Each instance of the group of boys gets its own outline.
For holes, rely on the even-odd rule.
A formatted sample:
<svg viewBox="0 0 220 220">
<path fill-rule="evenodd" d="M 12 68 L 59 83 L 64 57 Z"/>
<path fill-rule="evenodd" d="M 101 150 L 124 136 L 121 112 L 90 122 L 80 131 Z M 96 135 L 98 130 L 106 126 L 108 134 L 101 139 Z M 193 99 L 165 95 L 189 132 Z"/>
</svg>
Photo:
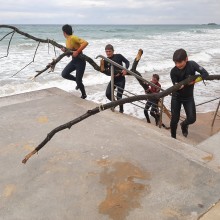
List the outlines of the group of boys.
<svg viewBox="0 0 220 220">
<path fill-rule="evenodd" d="M 171 104 L 171 121 L 170 123 L 171 137 L 176 139 L 176 132 L 180 116 L 181 106 L 183 105 L 186 114 L 186 118 L 180 124 L 182 131 L 182 133 L 186 138 L 188 134 L 188 126 L 196 121 L 196 109 L 193 92 L 195 82 L 191 82 L 189 85 L 182 85 L 178 91 L 172 93 Z M 62 27 L 63 34 L 66 39 L 66 48 L 73 50 L 72 59 L 62 71 L 62 77 L 69 80 L 75 81 L 77 85 L 75 88 L 81 90 L 81 98 L 84 99 L 87 97 L 82 80 L 86 65 L 86 61 L 79 58 L 78 56 L 89 43 L 83 39 L 73 35 L 72 27 L 67 24 Z M 202 67 L 198 65 L 195 61 L 188 61 L 188 57 L 186 51 L 183 49 L 177 49 L 173 55 L 173 59 L 175 66 L 170 73 L 171 80 L 174 85 L 182 81 L 191 75 L 195 75 L 197 71 L 200 73 L 203 80 L 210 74 Z M 117 98 L 121 100 L 125 85 L 125 75 L 127 74 L 126 70 L 115 67 L 114 70 L 114 88 L 117 87 Z M 144 111 L 144 113 L 148 123 L 150 123 L 150 120 L 148 112 L 151 107 L 150 114 L 155 118 L 156 126 L 159 122 L 158 99 L 152 98 L 147 101 Z M 124 63 L 127 70 L 129 67 L 129 62 L 122 54 L 114 54 L 114 50 L 113 45 L 109 44 L 105 46 L 105 51 L 108 58 L 122 66 Z M 144 92 L 149 93 L 158 93 L 161 87 L 158 74 L 153 74 L 151 82 L 156 86 L 148 85 L 148 89 Z M 104 60 L 104 68 L 100 71 L 109 76 L 111 75 L 111 64 Z M 106 97 L 110 100 L 112 100 L 111 94 L 111 82 L 109 83 L 106 90 Z M 124 112 L 123 105 L 119 105 L 119 110 L 122 114 Z M 72 71 L 76 71 L 76 76 L 71 75 Z M 61 51 L 65 51 L 64 47 Z"/>
</svg>

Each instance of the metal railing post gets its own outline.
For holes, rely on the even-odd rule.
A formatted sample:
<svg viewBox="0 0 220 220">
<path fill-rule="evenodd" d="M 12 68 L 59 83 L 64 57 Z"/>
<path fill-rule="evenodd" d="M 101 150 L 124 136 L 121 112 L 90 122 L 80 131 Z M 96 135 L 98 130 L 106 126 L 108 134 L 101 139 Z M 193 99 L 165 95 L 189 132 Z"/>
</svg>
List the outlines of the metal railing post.
<svg viewBox="0 0 220 220">
<path fill-rule="evenodd" d="M 163 106 L 164 100 L 164 98 L 161 98 L 161 106 L 158 106 L 160 110 L 160 117 L 159 124 L 159 128 L 161 128 L 162 124 L 162 117 L 163 113 L 162 115 L 163 111 L 163 108 L 164 104 Z M 158 103 L 159 105 L 160 100 Z"/>
<path fill-rule="evenodd" d="M 219 102 L 214 116 L 211 126 L 213 127 L 215 120 L 219 109 L 220 103 L 220 99 Z"/>
<path fill-rule="evenodd" d="M 111 66 L 111 101 L 114 101 L 115 100 L 114 95 L 114 67 L 112 63 Z M 114 111 L 114 107 L 112 107 L 111 110 Z"/>
</svg>

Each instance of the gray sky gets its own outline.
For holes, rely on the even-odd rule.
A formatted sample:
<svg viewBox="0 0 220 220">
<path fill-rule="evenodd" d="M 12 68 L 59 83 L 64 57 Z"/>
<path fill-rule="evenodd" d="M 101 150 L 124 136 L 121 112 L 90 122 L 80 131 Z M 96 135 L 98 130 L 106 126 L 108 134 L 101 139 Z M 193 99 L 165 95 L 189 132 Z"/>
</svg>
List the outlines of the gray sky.
<svg viewBox="0 0 220 220">
<path fill-rule="evenodd" d="M 62 24 L 66 23 L 77 24 L 206 24 L 212 22 L 220 24 L 220 0 L 107 0 L 30 0 L 0 0 L 0 24 Z"/>
</svg>

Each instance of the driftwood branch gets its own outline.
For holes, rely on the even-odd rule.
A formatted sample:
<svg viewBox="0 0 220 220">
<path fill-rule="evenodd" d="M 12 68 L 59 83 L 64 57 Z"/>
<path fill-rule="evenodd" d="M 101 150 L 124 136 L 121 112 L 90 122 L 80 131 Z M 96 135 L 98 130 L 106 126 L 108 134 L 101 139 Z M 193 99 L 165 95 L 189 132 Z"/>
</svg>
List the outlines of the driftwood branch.
<svg viewBox="0 0 220 220">
<path fill-rule="evenodd" d="M 141 49 L 139 49 L 138 53 L 133 63 L 131 70 L 133 72 L 141 77 L 143 76 L 136 70 L 138 64 L 140 60 L 142 55 L 143 55 L 143 50 Z M 148 89 L 148 85 L 146 83 L 145 84 L 143 80 L 139 79 L 136 77 L 136 79 L 137 79 L 139 83 L 145 91 Z"/>
<path fill-rule="evenodd" d="M 13 35 L 16 31 L 17 33 L 40 43 L 45 43 L 53 45 L 53 46 L 62 49 L 60 48 L 65 48 L 67 52 L 62 54 L 56 59 L 55 59 L 50 63 L 42 70 L 41 71 L 37 71 L 38 74 L 33 77 L 35 78 L 50 68 L 53 67 L 52 69 L 53 71 L 55 66 L 54 64 L 58 63 L 62 58 L 68 55 L 72 55 L 72 51 L 62 45 L 57 43 L 56 41 L 49 39 L 43 39 L 35 37 L 29 34 L 19 30 L 19 29 L 13 26 L 7 25 L 0 25 L 0 28 L 8 28 L 13 30 L 14 31 L 7 34 L 7 35 L 2 38 L 3 39 L 8 35 L 11 33 L 13 33 Z M 95 70 L 100 71 L 100 67 L 94 62 L 94 60 L 84 54 L 80 54 L 79 57 L 79 58 L 83 59 L 91 64 Z M 27 67 L 29 65 L 28 63 Z M 20 69 L 19 73 L 21 71 Z M 12 40 L 12 37 L 11 38 Z M 9 50 L 9 47 L 8 48 Z M 8 53 L 7 54 L 8 56 Z"/>
<path fill-rule="evenodd" d="M 0 28 L 8 28 L 13 30 L 13 31 L 5 35 L 1 40 L 5 38 L 9 34 L 13 33 L 12 35 L 8 46 L 7 55 L 8 57 L 9 51 L 10 43 L 15 32 L 35 41 L 39 43 L 47 43 L 49 49 L 49 44 L 53 45 L 55 52 L 55 47 L 60 48 L 65 48 L 66 52 L 62 54 L 58 57 L 57 58 L 52 60 L 52 62 L 48 64 L 45 68 L 39 71 L 35 71 L 38 73 L 31 79 L 34 79 L 49 69 L 51 70 L 48 72 L 53 72 L 57 63 L 63 58 L 63 57 L 72 55 L 72 51 L 64 47 L 63 45 L 59 44 L 53 40 L 49 39 L 43 39 L 35 37 L 29 34 L 24 32 L 13 26 L 7 25 L 0 25 Z M 79 57 L 80 58 L 88 62 L 96 71 L 100 71 L 101 73 L 101 69 L 100 66 L 96 64 L 93 59 L 88 56 L 84 54 L 80 54 Z M 140 49 L 133 63 L 131 70 L 133 72 L 139 76 L 142 77 L 142 76 L 136 69 L 137 66 L 139 61 L 140 60 L 143 53 L 143 49 Z M 145 91 L 148 87 L 148 85 L 142 80 L 141 79 L 136 77 L 139 83 L 143 88 Z M 14 76 L 15 75 L 25 68 L 33 62 L 34 62 L 34 59 L 37 52 L 38 46 L 37 48 L 34 55 L 33 61 L 32 61 L 12 76 Z M 146 82 L 151 83 L 146 80 L 145 81 Z"/>
<path fill-rule="evenodd" d="M 179 90 L 182 85 L 186 85 L 195 80 L 198 76 L 198 75 L 194 76 L 191 76 L 179 83 L 159 93 L 154 94 L 150 94 L 140 95 L 122 99 L 104 104 L 97 107 L 91 110 L 89 110 L 84 114 L 77 118 L 57 127 L 50 132 L 47 136 L 32 152 L 25 156 L 25 158 L 21 162 L 25 164 L 29 158 L 39 151 L 42 148 L 51 140 L 54 135 L 60 131 L 65 129 L 69 129 L 74 125 L 87 118 L 100 112 L 122 104 L 129 103 L 142 100 L 146 100 L 150 98 L 155 98 L 159 99 L 164 97 L 178 90 Z M 206 80 L 220 80 L 220 75 L 209 75 Z"/>
<path fill-rule="evenodd" d="M 24 32 L 13 26 L 7 25 L 0 25 L 0 28 L 8 28 L 13 30 L 13 31 L 5 35 L 1 40 L 5 38 L 8 35 L 12 33 L 12 34 L 8 47 L 7 51 L 7 55 L 3 57 L 8 56 L 9 52 L 10 43 L 15 32 L 35 41 L 37 41 L 39 46 L 40 43 L 47 43 L 48 45 L 48 53 L 49 51 L 49 44 L 53 45 L 55 52 L 55 47 L 60 48 L 65 48 L 66 52 L 62 54 L 55 59 L 52 59 L 52 63 L 51 61 L 44 69 L 37 71 L 36 70 L 37 74 L 30 79 L 35 79 L 44 72 L 50 69 L 49 72 L 53 72 L 57 63 L 63 58 L 66 56 L 71 56 L 73 51 L 72 51 L 60 44 L 59 44 L 53 40 L 49 39 L 43 39 L 35 37 L 29 34 Z M 137 79 L 139 83 L 143 88 L 146 91 L 148 87 L 147 83 L 151 84 L 152 83 L 142 78 L 142 76 L 136 69 L 139 62 L 143 53 L 143 49 L 139 49 L 138 53 L 133 63 L 131 70 L 133 72 L 136 74 L 135 78 Z M 101 70 L 100 66 L 96 64 L 93 59 L 86 55 L 81 53 L 81 54 L 77 55 L 80 56 L 78 57 L 86 61 L 97 71 L 101 72 Z M 36 48 L 33 60 L 20 70 L 11 76 L 13 77 L 14 76 L 35 61 L 34 60 L 34 59 L 36 55 L 38 47 Z"/>
</svg>

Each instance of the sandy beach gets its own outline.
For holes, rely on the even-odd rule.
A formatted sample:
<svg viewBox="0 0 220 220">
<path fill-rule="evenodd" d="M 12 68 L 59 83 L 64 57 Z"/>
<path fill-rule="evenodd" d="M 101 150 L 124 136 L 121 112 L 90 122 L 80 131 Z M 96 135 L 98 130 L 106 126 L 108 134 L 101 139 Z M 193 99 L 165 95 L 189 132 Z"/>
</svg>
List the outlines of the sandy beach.
<svg viewBox="0 0 220 220">
<path fill-rule="evenodd" d="M 207 113 L 198 113 L 197 116 L 197 120 L 194 124 L 190 126 L 189 130 L 190 134 L 189 133 L 189 138 L 191 138 L 197 143 L 199 143 L 211 136 L 220 131 L 220 116 L 216 116 L 215 121 L 213 127 L 211 126 L 212 124 L 215 113 L 216 112 L 209 112 Z"/>
<path fill-rule="evenodd" d="M 194 146 L 202 142 L 211 136 L 215 134 L 220 131 L 220 116 L 217 115 L 214 122 L 214 125 L 212 126 L 213 119 L 215 114 L 214 110 L 213 112 L 201 113 L 197 113 L 197 119 L 195 123 L 189 126 L 189 133 L 187 138 L 185 138 L 182 134 L 181 130 L 180 125 L 178 125 L 177 132 L 177 139 L 182 141 L 193 145 Z M 166 124 L 164 125 L 169 125 L 169 121 L 166 115 L 163 114 L 163 122 Z M 169 134 L 170 132 L 170 130 L 166 130 L 168 131 Z"/>
</svg>

